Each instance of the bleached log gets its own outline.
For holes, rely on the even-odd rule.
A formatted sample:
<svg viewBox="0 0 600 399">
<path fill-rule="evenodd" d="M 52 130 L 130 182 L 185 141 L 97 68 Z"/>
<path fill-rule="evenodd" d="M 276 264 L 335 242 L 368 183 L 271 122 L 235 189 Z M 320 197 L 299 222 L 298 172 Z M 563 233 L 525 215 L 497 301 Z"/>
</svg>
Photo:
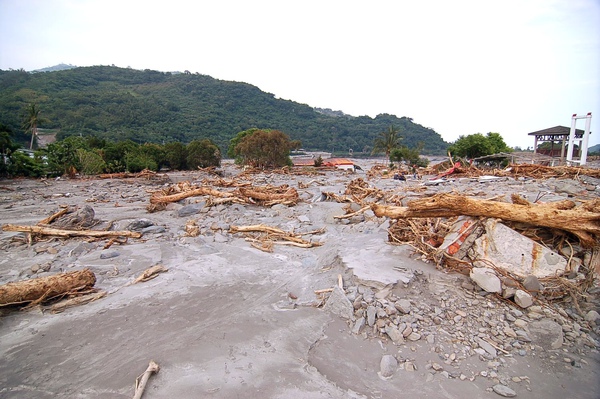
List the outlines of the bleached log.
<svg viewBox="0 0 600 399">
<path fill-rule="evenodd" d="M 142 237 L 142 233 L 130 231 L 111 231 L 89 230 L 74 230 L 58 229 L 41 226 L 26 226 L 7 224 L 2 226 L 3 231 L 23 232 L 27 233 L 63 237 L 92 237 L 96 238 L 113 237 L 125 237 L 138 238 Z"/>
<path fill-rule="evenodd" d="M 23 304 L 31 302 L 40 302 L 64 294 L 78 290 L 93 287 L 96 281 L 94 273 L 88 269 L 70 272 L 44 277 L 30 279 L 10 283 L 0 286 L 0 306 Z"/>
<path fill-rule="evenodd" d="M 234 195 L 228 192 L 222 192 L 211 188 L 205 187 L 198 188 L 183 192 L 170 195 L 155 195 L 151 196 L 150 201 L 151 204 L 164 203 L 168 203 L 177 202 L 183 199 L 195 196 L 211 195 L 217 197 L 229 197 Z"/>
<path fill-rule="evenodd" d="M 590 203 L 570 209 L 563 209 L 565 204 L 556 207 L 546 204 L 539 206 L 535 204 L 516 204 L 477 199 L 450 193 L 443 193 L 427 198 L 414 200 L 408 203 L 406 207 L 398 206 L 388 206 L 372 203 L 371 208 L 377 217 L 388 217 L 393 219 L 410 218 L 445 217 L 464 215 L 478 217 L 488 217 L 540 226 L 567 231 L 578 237 L 585 246 L 593 247 L 600 238 L 600 212 L 595 211 L 598 207 Z"/>
</svg>

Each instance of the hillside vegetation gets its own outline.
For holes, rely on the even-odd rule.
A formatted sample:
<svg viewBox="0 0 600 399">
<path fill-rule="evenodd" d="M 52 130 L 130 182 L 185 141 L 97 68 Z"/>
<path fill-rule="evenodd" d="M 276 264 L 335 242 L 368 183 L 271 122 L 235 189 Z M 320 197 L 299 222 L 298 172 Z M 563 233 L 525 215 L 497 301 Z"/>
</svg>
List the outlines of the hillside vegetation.
<svg viewBox="0 0 600 399">
<path fill-rule="evenodd" d="M 106 66 L 95 66 L 40 73 L 31 73 L 21 70 L 0 71 L 0 122 L 9 127 L 22 143 L 26 143 L 27 136 L 23 131 L 23 114 L 28 104 L 36 103 L 46 121 L 40 128 L 57 130 L 59 139 L 74 135 L 93 136 L 114 141 L 130 139 L 139 143 L 188 142 L 209 137 L 224 151 L 233 137 L 239 132 L 252 128 L 275 129 L 285 132 L 293 140 L 300 140 L 304 149 L 343 152 L 349 151 L 369 153 L 378 134 L 392 126 L 399 130 L 403 146 L 416 147 L 423 142 L 423 153 L 436 154 L 443 153 L 448 146 L 437 132 L 413 122 L 411 118 L 382 114 L 374 118 L 367 116 L 354 117 L 338 112 L 324 112 L 303 104 L 277 98 L 250 84 L 220 80 L 201 74 L 160 72 L 151 70 L 137 70 Z"/>
</svg>

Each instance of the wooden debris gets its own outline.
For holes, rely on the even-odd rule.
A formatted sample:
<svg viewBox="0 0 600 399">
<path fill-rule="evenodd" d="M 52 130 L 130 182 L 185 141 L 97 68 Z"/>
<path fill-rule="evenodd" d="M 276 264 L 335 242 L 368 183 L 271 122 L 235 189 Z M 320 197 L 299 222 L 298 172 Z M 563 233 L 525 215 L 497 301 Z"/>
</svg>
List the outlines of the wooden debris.
<svg viewBox="0 0 600 399">
<path fill-rule="evenodd" d="M 161 265 L 156 265 L 147 269 L 134 280 L 130 285 L 136 284 L 142 282 L 146 282 L 155 278 L 161 273 L 166 272 L 169 270 L 167 269 Z"/>
<path fill-rule="evenodd" d="M 269 206 L 276 204 L 296 204 L 299 200 L 299 196 L 296 189 L 285 185 L 283 185 L 278 187 L 270 186 L 246 188 L 247 187 L 240 187 L 239 191 L 242 197 L 248 198 L 253 203 L 258 202 L 264 205 Z"/>
<path fill-rule="evenodd" d="M 102 179 L 113 179 L 134 178 L 141 178 L 139 177 L 147 178 L 151 178 L 157 176 L 156 172 L 146 169 L 145 169 L 140 172 L 136 173 L 132 173 L 126 172 L 116 173 L 100 174 L 98 177 Z"/>
<path fill-rule="evenodd" d="M 272 247 L 274 244 L 281 245 L 290 245 L 305 248 L 310 248 L 320 246 L 323 244 L 319 242 L 313 242 L 302 239 L 301 236 L 305 235 L 320 234 L 324 233 L 324 229 L 317 230 L 298 234 L 285 231 L 274 227 L 263 225 L 252 225 L 248 226 L 231 226 L 229 232 L 233 234 L 238 233 L 262 233 L 254 236 L 247 236 L 246 240 L 251 242 L 253 247 L 268 252 L 272 252 Z M 256 243 L 261 243 L 260 245 Z"/>
<path fill-rule="evenodd" d="M 7 224 L 2 226 L 3 231 L 23 232 L 33 234 L 63 237 L 91 237 L 95 238 L 116 237 L 125 237 L 138 238 L 142 237 L 142 233 L 130 231 L 109 231 L 87 230 L 74 230 L 58 229 L 40 226 L 27 226 Z"/>
<path fill-rule="evenodd" d="M 80 305 L 89 303 L 105 297 L 108 293 L 105 291 L 100 291 L 92 293 L 63 300 L 46 308 L 43 310 L 48 310 L 52 313 L 59 313 L 69 308 Z"/>
<path fill-rule="evenodd" d="M 361 214 L 370 209 L 370 205 L 368 205 L 363 207 L 357 211 L 344 214 L 345 215 L 333 216 L 334 219 L 346 219 L 351 218 L 360 214 Z"/>
<path fill-rule="evenodd" d="M 47 225 L 51 224 L 54 220 L 64 215 L 69 212 L 69 209 L 70 208 L 66 207 L 44 219 L 38 222 L 37 225 Z"/>
<path fill-rule="evenodd" d="M 159 372 L 160 368 L 158 364 L 153 360 L 151 360 L 145 372 L 138 377 L 135 382 L 135 390 L 134 394 L 133 399 L 141 399 L 145 389 L 148 381 L 152 374 Z"/>
<path fill-rule="evenodd" d="M 96 278 L 93 272 L 88 269 L 64 273 L 44 277 L 36 278 L 9 283 L 0 286 L 0 306 L 17 305 L 31 303 L 41 303 L 59 296 L 62 296 L 79 291 L 88 289 L 94 286 Z"/>
<path fill-rule="evenodd" d="M 188 220 L 185 225 L 184 229 L 185 231 L 185 235 L 191 237 L 197 237 L 200 233 L 200 229 L 195 220 Z"/>
<path fill-rule="evenodd" d="M 528 205 L 499 202 L 472 198 L 457 194 L 443 193 L 428 198 L 412 200 L 407 207 L 372 204 L 371 208 L 377 217 L 385 216 L 393 219 L 412 218 L 445 217 L 464 215 L 479 217 L 488 217 L 530 224 L 536 226 L 542 226 L 569 232 L 577 236 L 583 245 L 589 247 L 596 245 L 600 237 L 600 199 L 588 202 L 584 205 L 570 209 L 561 209 L 548 205 L 539 206 L 534 204 Z"/>
</svg>

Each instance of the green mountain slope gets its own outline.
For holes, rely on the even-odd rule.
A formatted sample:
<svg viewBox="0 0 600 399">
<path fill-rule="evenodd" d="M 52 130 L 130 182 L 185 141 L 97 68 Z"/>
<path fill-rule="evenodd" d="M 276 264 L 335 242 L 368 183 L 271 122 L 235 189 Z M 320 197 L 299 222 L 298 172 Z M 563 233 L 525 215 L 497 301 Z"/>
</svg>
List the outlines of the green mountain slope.
<svg viewBox="0 0 600 399">
<path fill-rule="evenodd" d="M 21 126 L 23 111 L 28 103 L 36 102 L 47 121 L 39 126 L 48 129 L 59 129 L 59 139 L 71 135 L 92 135 L 113 140 L 131 139 L 137 142 L 160 142 L 180 141 L 186 143 L 199 138 L 212 138 L 223 150 L 238 132 L 252 127 L 278 129 L 286 133 L 294 140 L 300 140 L 304 149 L 333 151 L 370 151 L 375 137 L 391 125 L 398 127 L 404 139 L 402 144 L 413 147 L 422 141 L 426 154 L 443 153 L 448 144 L 433 130 L 414 123 L 408 118 L 385 114 L 372 118 L 367 116 L 353 117 L 340 113 L 318 111 L 307 105 L 275 98 L 273 94 L 266 93 L 251 84 L 218 80 L 205 75 L 185 73 L 166 73 L 149 70 L 142 71 L 108 66 L 96 66 L 41 73 L 30 73 L 23 71 L 0 71 L 0 122 L 8 126 L 15 132 L 22 132 Z"/>
</svg>

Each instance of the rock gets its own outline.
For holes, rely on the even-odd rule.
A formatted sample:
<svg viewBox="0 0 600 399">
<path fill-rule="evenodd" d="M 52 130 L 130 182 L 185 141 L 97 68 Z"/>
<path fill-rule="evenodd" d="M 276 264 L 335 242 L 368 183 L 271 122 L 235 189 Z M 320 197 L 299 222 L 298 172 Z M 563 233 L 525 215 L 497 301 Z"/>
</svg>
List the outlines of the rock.
<svg viewBox="0 0 600 399">
<path fill-rule="evenodd" d="M 100 259 L 108 259 L 116 257 L 117 257 L 121 254 L 117 251 L 108 251 L 106 252 L 102 252 L 100 255 Z"/>
<path fill-rule="evenodd" d="M 589 322 L 593 322 L 597 321 L 600 317 L 600 315 L 597 311 L 593 310 L 591 310 L 585 314 L 585 320 Z"/>
<path fill-rule="evenodd" d="M 518 290 L 515 292 L 514 299 L 515 303 L 522 308 L 527 308 L 533 305 L 534 301 L 532 296 L 527 292 L 522 290 Z"/>
<path fill-rule="evenodd" d="M 140 231 L 144 234 L 158 234 L 166 232 L 166 229 L 162 226 L 158 226 L 152 225 L 154 226 L 149 226 L 145 228 L 144 228 Z"/>
<path fill-rule="evenodd" d="M 492 269 L 486 268 L 472 268 L 470 274 L 470 278 L 480 287 L 487 292 L 498 293 L 502 292 L 502 285 L 500 280 L 493 271 Z"/>
<path fill-rule="evenodd" d="M 516 396 L 516 392 L 510 388 L 504 385 L 500 384 L 497 384 L 492 387 L 493 391 L 499 395 L 505 397 L 514 397 Z"/>
<path fill-rule="evenodd" d="M 85 205 L 84 208 L 78 210 L 72 213 L 68 213 L 60 217 L 53 222 L 52 225 L 53 228 L 64 229 L 75 229 L 88 228 L 94 226 L 96 223 L 94 219 L 95 215 L 95 210 L 88 205 Z"/>
<path fill-rule="evenodd" d="M 178 217 L 187 217 L 199 213 L 205 205 L 204 201 L 201 202 L 187 205 L 186 205 L 179 209 L 178 213 Z"/>
<path fill-rule="evenodd" d="M 126 228 L 126 230 L 136 231 L 140 231 L 143 229 L 154 225 L 154 223 L 148 219 L 142 218 L 143 219 L 139 219 L 135 220 L 129 224 Z"/>
<path fill-rule="evenodd" d="M 497 352 L 495 348 L 490 344 L 484 340 L 478 337 L 475 337 L 475 340 L 479 346 L 492 356 L 495 357 L 497 356 Z"/>
<path fill-rule="evenodd" d="M 336 285 L 330 295 L 328 299 L 323 308 L 325 310 L 333 313 L 343 318 L 348 319 L 352 319 L 353 317 L 354 309 L 352 303 L 348 299 L 345 294 L 343 290 Z"/>
<path fill-rule="evenodd" d="M 380 372 L 378 373 L 381 378 L 386 379 L 391 378 L 397 369 L 398 365 L 396 358 L 392 355 L 384 355 L 380 362 Z"/>
<path fill-rule="evenodd" d="M 398 328 L 394 326 L 389 325 L 385 327 L 385 332 L 395 344 L 400 344 L 404 342 L 404 338 L 402 334 Z"/>
<path fill-rule="evenodd" d="M 352 333 L 357 335 L 360 334 L 361 331 L 365 325 L 365 318 L 363 317 L 361 317 L 357 319 L 352 329 Z"/>
<path fill-rule="evenodd" d="M 399 311 L 405 314 L 411 313 L 410 312 L 411 308 L 411 304 L 409 300 L 405 299 L 400 299 L 394 303 L 395 308 Z"/>
<path fill-rule="evenodd" d="M 369 326 L 373 326 L 375 322 L 375 318 L 377 310 L 374 306 L 370 305 L 372 306 L 368 306 L 367 311 L 367 323 Z"/>
<path fill-rule="evenodd" d="M 532 342 L 546 349 L 559 349 L 563 343 L 563 331 L 561 325 L 549 319 L 541 319 L 529 323 L 528 328 L 530 337 Z"/>
<path fill-rule="evenodd" d="M 412 332 L 412 333 L 408 335 L 407 339 L 411 341 L 416 341 L 420 340 L 421 336 L 421 335 L 415 332 Z"/>
<path fill-rule="evenodd" d="M 532 275 L 527 275 L 523 281 L 523 285 L 525 289 L 531 293 L 536 293 L 541 292 L 543 288 L 539 280 L 536 276 Z"/>
</svg>

